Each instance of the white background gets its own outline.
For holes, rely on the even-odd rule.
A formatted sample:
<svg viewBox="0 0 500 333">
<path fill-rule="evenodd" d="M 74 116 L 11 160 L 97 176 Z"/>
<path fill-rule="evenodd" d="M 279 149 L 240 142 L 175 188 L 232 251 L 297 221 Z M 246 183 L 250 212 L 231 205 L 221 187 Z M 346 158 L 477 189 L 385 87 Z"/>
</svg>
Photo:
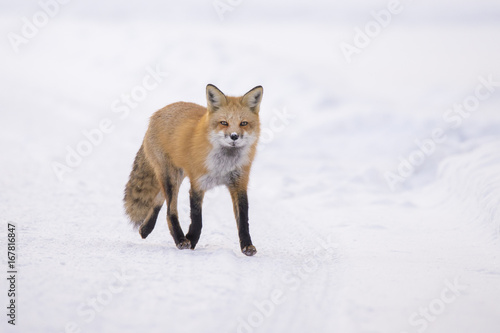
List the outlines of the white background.
<svg viewBox="0 0 500 333">
<path fill-rule="evenodd" d="M 41 5 L 37 1 L 1 2 L 0 209 L 0 251 L 6 254 L 7 222 L 17 225 L 17 326 L 6 324 L 7 282 L 1 278 L 1 332 L 472 332 L 495 333 L 500 329 L 500 269 L 499 265 L 500 193 L 500 83 L 467 116 L 449 113 L 455 104 L 471 101 L 482 78 L 500 82 L 500 8 L 497 1 L 400 1 L 401 12 L 392 16 L 348 62 L 340 46 L 353 43 L 359 31 L 375 23 L 373 13 L 388 9 L 386 1 L 232 1 L 231 9 L 219 16 L 212 1 L 72 1 L 52 8 L 53 16 L 44 23 Z M 228 95 L 240 95 L 257 85 L 265 87 L 260 118 L 265 129 L 250 179 L 250 231 L 258 252 L 254 258 L 241 255 L 229 194 L 222 187 L 207 194 L 204 204 L 204 228 L 196 251 L 177 251 L 167 228 L 163 209 L 154 232 L 144 241 L 127 221 L 122 206 L 123 189 L 152 112 L 179 100 L 205 104 L 205 85 L 212 82 Z M 54 166 L 66 165 L 68 151 L 90 146 L 84 133 L 95 130 L 105 118 L 113 129 L 95 140 L 87 154 L 57 177 Z M 148 69 L 168 74 L 125 114 L 123 96 L 139 91 Z M 421 162 L 392 189 L 386 178 L 388 171 L 396 175 L 412 156 Z M 187 181 L 180 193 L 180 220 L 185 232 L 189 224 Z M 435 129 L 443 131 L 444 139 L 429 147 L 425 156 L 415 141 L 427 142 Z M 26 24 L 38 16 L 40 26 L 27 37 Z M 13 33 L 26 42 L 13 48 Z M 1 271 L 7 271 L 6 255 L 1 255 Z M 115 276 L 126 276 L 123 287 Z"/>
</svg>

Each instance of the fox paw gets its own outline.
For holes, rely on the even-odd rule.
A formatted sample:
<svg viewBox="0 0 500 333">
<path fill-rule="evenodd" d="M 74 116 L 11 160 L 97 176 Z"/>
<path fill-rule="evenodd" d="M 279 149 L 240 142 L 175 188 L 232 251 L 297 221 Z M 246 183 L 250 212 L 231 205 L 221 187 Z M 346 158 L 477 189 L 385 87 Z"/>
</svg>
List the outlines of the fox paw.
<svg viewBox="0 0 500 333">
<path fill-rule="evenodd" d="M 139 229 L 139 233 L 143 239 L 147 238 L 147 236 L 151 233 L 153 229 L 151 227 L 147 227 L 149 226 L 142 224 Z"/>
<path fill-rule="evenodd" d="M 178 249 L 189 249 L 191 248 L 191 244 L 190 240 L 186 239 L 183 239 L 176 245 Z"/>
<path fill-rule="evenodd" d="M 256 254 L 257 252 L 256 247 L 252 245 L 249 245 L 242 248 L 242 253 L 248 256 L 252 256 Z"/>
</svg>

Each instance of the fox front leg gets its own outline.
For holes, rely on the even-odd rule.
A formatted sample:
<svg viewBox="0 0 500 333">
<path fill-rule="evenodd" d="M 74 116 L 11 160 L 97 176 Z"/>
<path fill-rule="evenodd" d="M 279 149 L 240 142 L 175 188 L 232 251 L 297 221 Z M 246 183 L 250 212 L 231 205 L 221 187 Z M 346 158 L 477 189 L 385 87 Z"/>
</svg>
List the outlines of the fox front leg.
<svg viewBox="0 0 500 333">
<path fill-rule="evenodd" d="M 229 186 L 230 191 L 233 203 L 233 208 L 237 224 L 241 250 L 245 255 L 249 256 L 253 256 L 257 251 L 255 247 L 252 243 L 249 231 L 248 214 L 248 200 L 247 193 L 246 189 L 239 189 L 234 186 Z"/>
<path fill-rule="evenodd" d="M 191 249 L 194 249 L 199 239 L 201 233 L 202 227 L 202 205 L 204 194 L 204 192 L 200 190 L 196 190 L 193 186 L 190 191 L 190 210 L 191 222 L 188 233 L 186 234 L 186 238 L 190 241 Z"/>
</svg>

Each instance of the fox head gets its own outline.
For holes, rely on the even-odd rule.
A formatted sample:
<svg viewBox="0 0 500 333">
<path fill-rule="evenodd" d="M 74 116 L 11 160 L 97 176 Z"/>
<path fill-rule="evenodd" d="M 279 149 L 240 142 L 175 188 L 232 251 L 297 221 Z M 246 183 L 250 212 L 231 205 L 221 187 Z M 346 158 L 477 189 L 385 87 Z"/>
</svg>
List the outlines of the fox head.
<svg viewBox="0 0 500 333">
<path fill-rule="evenodd" d="M 216 144 L 222 147 L 228 147 L 241 148 L 250 146 L 256 142 L 259 136 L 260 131 L 259 112 L 260 104 L 263 94 L 263 89 L 260 85 L 254 88 L 241 97 L 232 97 L 224 95 L 215 85 L 208 84 L 206 90 L 208 118 L 209 120 L 209 133 L 211 144 Z"/>
</svg>

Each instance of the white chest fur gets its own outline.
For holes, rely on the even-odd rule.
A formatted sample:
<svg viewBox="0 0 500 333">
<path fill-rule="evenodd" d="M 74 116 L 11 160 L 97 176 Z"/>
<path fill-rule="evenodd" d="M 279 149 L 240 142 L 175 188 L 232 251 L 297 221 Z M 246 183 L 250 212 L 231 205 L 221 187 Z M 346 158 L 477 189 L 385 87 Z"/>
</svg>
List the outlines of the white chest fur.
<svg viewBox="0 0 500 333">
<path fill-rule="evenodd" d="M 219 185 L 225 185 L 229 183 L 231 179 L 237 176 L 243 166 L 249 163 L 249 146 L 239 148 L 231 147 L 215 146 L 209 154 L 206 161 L 206 166 L 208 170 L 208 173 L 199 178 L 199 185 L 205 191 Z"/>
</svg>

